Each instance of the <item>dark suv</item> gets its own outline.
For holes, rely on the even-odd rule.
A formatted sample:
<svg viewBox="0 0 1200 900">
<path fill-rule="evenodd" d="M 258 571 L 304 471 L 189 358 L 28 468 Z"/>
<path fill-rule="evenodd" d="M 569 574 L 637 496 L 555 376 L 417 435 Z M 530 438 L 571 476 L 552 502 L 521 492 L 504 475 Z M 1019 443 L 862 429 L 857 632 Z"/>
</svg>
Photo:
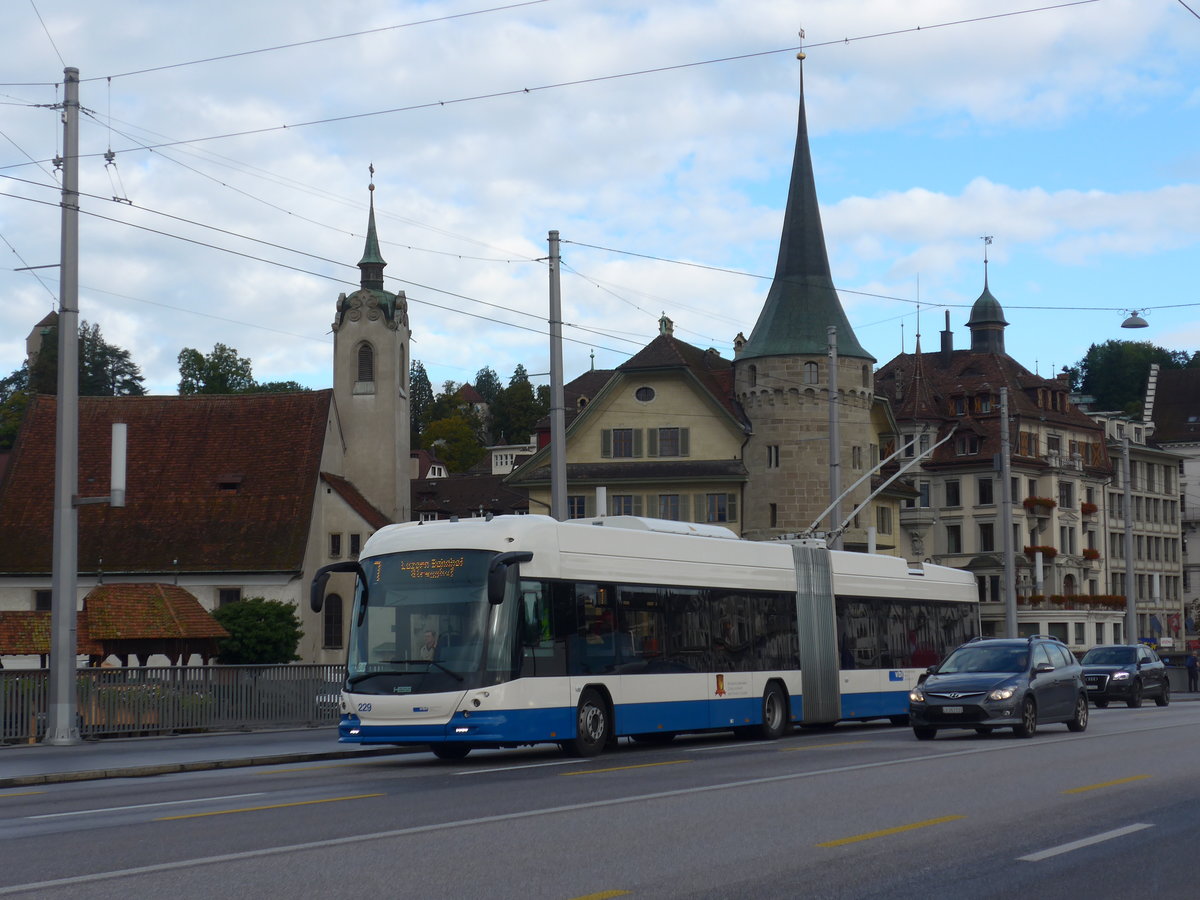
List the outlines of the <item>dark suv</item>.
<svg viewBox="0 0 1200 900">
<path fill-rule="evenodd" d="M 975 639 L 957 648 L 942 663 L 930 668 L 923 681 L 910 693 L 910 723 L 918 740 L 932 740 L 941 728 L 972 728 L 982 735 L 1000 727 L 1012 727 L 1017 737 L 1033 737 L 1039 724 L 1064 722 L 1072 732 L 1082 732 L 1087 728 L 1089 705 L 1080 665 L 1064 644 L 1051 636 L 1038 635 L 1025 639 Z"/>
<path fill-rule="evenodd" d="M 1160 707 L 1170 703 L 1170 691 L 1166 667 L 1151 648 L 1139 644 L 1098 646 L 1089 650 L 1082 659 L 1083 673 L 1089 696 L 1097 707 L 1106 707 L 1110 701 L 1123 701 L 1131 708 L 1140 707 L 1143 697 L 1153 697 Z"/>
</svg>

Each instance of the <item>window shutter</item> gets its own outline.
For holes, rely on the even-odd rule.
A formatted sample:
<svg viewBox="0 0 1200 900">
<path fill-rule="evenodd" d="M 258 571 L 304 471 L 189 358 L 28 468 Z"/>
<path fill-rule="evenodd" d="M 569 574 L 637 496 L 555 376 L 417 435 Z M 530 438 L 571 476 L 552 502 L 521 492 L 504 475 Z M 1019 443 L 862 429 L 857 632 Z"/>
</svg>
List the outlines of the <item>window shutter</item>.
<svg viewBox="0 0 1200 900">
<path fill-rule="evenodd" d="M 595 501 L 594 494 L 586 494 L 584 497 L 584 508 L 585 518 L 591 518 L 595 516 Z"/>
<path fill-rule="evenodd" d="M 727 515 L 728 521 L 733 522 L 738 521 L 737 500 L 737 495 L 732 493 L 727 495 Z"/>
<path fill-rule="evenodd" d="M 679 455 L 683 457 L 689 456 L 689 433 L 690 429 L 682 426 L 679 430 Z"/>
<path fill-rule="evenodd" d="M 637 494 L 633 496 L 633 516 L 643 516 L 643 495 Z"/>
<path fill-rule="evenodd" d="M 651 428 L 647 430 L 647 457 L 658 457 L 658 428 Z"/>
<path fill-rule="evenodd" d="M 601 454 L 602 458 L 612 458 L 612 429 L 601 429 Z"/>
<path fill-rule="evenodd" d="M 694 497 L 694 516 L 693 521 L 702 523 L 706 521 L 706 499 L 704 494 L 696 494 Z"/>
<path fill-rule="evenodd" d="M 632 429 L 633 443 L 633 457 L 638 458 L 642 457 L 643 453 L 642 443 L 643 445 L 643 434 L 642 429 Z"/>
</svg>

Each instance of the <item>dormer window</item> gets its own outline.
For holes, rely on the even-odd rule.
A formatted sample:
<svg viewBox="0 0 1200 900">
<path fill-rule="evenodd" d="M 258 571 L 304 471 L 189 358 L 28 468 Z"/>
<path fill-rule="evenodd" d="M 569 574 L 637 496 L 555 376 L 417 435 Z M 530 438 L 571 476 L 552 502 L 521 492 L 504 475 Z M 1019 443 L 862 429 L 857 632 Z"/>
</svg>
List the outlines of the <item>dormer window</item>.
<svg viewBox="0 0 1200 900">
<path fill-rule="evenodd" d="M 243 480 L 243 475 L 239 474 L 227 473 L 218 476 L 216 480 L 216 486 L 218 490 L 223 493 L 237 493 Z"/>
</svg>

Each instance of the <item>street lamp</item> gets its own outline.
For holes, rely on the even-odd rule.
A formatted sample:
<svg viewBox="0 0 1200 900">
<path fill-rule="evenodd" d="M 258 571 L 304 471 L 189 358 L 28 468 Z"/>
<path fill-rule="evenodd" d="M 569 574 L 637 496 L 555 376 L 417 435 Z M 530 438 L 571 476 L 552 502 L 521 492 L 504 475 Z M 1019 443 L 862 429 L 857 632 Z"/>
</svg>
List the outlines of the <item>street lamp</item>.
<svg viewBox="0 0 1200 900">
<path fill-rule="evenodd" d="M 1148 327 L 1148 322 L 1143 318 L 1138 310 L 1125 310 L 1130 314 L 1123 322 L 1121 327 L 1131 329 L 1144 328 Z"/>
</svg>

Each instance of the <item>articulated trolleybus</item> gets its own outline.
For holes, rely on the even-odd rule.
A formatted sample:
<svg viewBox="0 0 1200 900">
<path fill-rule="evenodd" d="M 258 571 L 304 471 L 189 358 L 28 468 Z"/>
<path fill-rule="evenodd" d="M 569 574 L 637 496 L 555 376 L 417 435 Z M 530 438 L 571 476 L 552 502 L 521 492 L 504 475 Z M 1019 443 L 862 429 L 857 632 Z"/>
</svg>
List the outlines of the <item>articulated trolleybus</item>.
<svg viewBox="0 0 1200 900">
<path fill-rule="evenodd" d="M 827 550 L 820 541 L 745 541 L 719 526 L 621 516 L 560 522 L 538 515 L 385 526 L 365 543 L 360 560 L 325 566 L 313 579 L 311 603 L 319 612 L 330 576 L 352 572 L 356 581 L 349 633 L 347 678 L 341 697 L 340 741 L 367 744 L 427 744 L 442 759 L 462 759 L 473 749 L 555 742 L 574 755 L 595 756 L 621 735 L 642 741 L 668 741 L 677 733 L 726 730 L 771 739 L 794 725 L 881 718 L 907 724 L 908 692 L 926 668 L 979 630 L 975 584 L 968 572 L 937 566 L 912 567 L 900 558 Z"/>
</svg>

